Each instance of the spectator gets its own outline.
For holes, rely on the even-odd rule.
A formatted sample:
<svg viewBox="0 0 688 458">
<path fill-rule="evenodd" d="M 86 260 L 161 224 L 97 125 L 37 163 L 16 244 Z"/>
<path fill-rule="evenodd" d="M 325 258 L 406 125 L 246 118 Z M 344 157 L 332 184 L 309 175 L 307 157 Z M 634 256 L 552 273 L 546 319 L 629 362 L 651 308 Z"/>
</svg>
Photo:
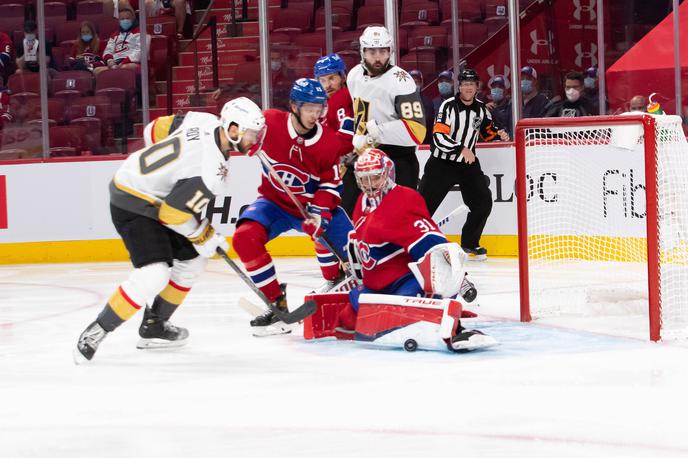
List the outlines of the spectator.
<svg viewBox="0 0 688 458">
<path fill-rule="evenodd" d="M 414 80 L 421 96 L 421 101 L 423 105 L 424 112 L 429 114 L 426 116 L 426 134 L 424 139 L 421 143 L 429 145 L 432 137 L 432 128 L 434 124 L 434 120 L 430 113 L 434 113 L 432 100 L 428 97 L 422 94 L 423 82 L 423 76 L 421 70 L 414 69 L 408 72 Z"/>
<path fill-rule="evenodd" d="M 589 116 L 593 114 L 592 108 L 586 99 L 582 97 L 584 89 L 584 77 L 582 73 L 578 72 L 570 72 L 566 75 L 564 84 L 565 94 L 565 99 L 559 101 L 551 104 L 547 109 L 544 117 L 574 117 Z"/>
<path fill-rule="evenodd" d="M 637 95 L 632 97 L 629 103 L 629 110 L 632 111 L 647 112 L 647 105 L 648 103 L 647 98 L 641 95 Z"/>
<path fill-rule="evenodd" d="M 16 61 L 17 69 L 17 73 L 28 72 L 39 72 L 39 41 L 37 35 L 37 25 L 35 21 L 31 20 L 27 20 L 24 24 L 24 38 L 22 42 L 22 46 L 17 50 L 17 57 Z M 57 72 L 53 67 L 51 56 L 52 48 L 50 43 L 45 43 L 46 64 L 49 68 L 48 70 L 51 74 Z"/>
<path fill-rule="evenodd" d="M 16 68 L 14 45 L 9 35 L 3 32 L 0 32 L 0 75 L 2 78 L 2 87 L 6 84 L 10 75 L 15 72 Z"/>
<path fill-rule="evenodd" d="M 73 70 L 87 70 L 93 72 L 95 68 L 104 66 L 105 64 L 101 57 L 105 49 L 105 43 L 99 39 L 97 32 L 93 24 L 88 21 L 83 21 L 81 25 L 80 33 L 72 47 L 71 55 L 69 58 L 69 67 Z"/>
<path fill-rule="evenodd" d="M 145 0 L 146 8 L 150 17 L 155 17 L 165 15 L 171 15 L 175 16 L 177 29 L 177 39 L 184 39 L 183 33 L 186 17 L 192 13 L 187 0 Z"/>
<path fill-rule="evenodd" d="M 439 111 L 440 105 L 446 100 L 454 96 L 454 89 L 453 72 L 450 70 L 446 70 L 439 73 L 437 87 L 438 85 L 439 96 L 433 99 L 433 120 Z M 428 118 L 430 115 L 428 113 Z"/>
<path fill-rule="evenodd" d="M 596 66 L 591 66 L 584 73 L 584 85 L 585 89 L 583 95 L 589 105 L 592 109 L 592 114 L 597 115 L 601 114 L 599 106 L 598 68 Z M 606 115 L 607 109 L 606 105 L 603 111 Z"/>
<path fill-rule="evenodd" d="M 512 137 L 513 126 L 512 125 L 512 108 L 511 101 L 506 90 L 506 81 L 502 75 L 497 75 L 492 79 L 490 94 L 491 102 L 487 103 L 486 106 L 491 112 L 493 120 L 496 125 L 500 126 L 508 133 L 509 137 Z"/>
<path fill-rule="evenodd" d="M 528 118 L 543 117 L 547 106 L 550 102 L 548 98 L 543 94 L 539 92 L 537 71 L 531 66 L 524 66 L 521 70 L 521 87 L 523 104 L 522 109 L 522 118 Z"/>
<path fill-rule="evenodd" d="M 119 17 L 120 30 L 112 34 L 107 43 L 102 58 L 106 65 L 93 69 L 96 75 L 104 70 L 120 68 L 133 70 L 140 74 L 140 56 L 141 48 L 140 33 L 133 8 L 127 4 L 120 4 Z"/>
</svg>

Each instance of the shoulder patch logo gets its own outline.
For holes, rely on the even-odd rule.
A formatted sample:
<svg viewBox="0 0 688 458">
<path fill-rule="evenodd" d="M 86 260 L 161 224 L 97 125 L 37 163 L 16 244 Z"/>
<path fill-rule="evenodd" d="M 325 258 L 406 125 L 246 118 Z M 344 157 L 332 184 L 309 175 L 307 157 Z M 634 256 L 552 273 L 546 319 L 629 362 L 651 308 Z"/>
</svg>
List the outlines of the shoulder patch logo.
<svg viewBox="0 0 688 458">
<path fill-rule="evenodd" d="M 410 77 L 406 71 L 400 69 L 396 71 L 393 74 L 399 81 L 404 82 L 410 79 Z"/>
<path fill-rule="evenodd" d="M 218 171 L 216 175 L 220 177 L 221 181 L 225 181 L 228 175 L 228 167 L 224 164 L 220 164 Z"/>
</svg>

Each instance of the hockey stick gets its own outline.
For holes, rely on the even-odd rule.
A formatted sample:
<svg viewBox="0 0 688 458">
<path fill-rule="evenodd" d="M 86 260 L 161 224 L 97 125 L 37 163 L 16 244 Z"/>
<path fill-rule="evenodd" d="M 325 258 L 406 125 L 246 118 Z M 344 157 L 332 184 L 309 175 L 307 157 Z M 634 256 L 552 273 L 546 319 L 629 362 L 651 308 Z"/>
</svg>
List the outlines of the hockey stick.
<svg viewBox="0 0 688 458">
<path fill-rule="evenodd" d="M 464 204 L 460 205 L 460 206 L 453 210 L 449 213 L 442 219 L 436 222 L 437 226 L 441 227 L 451 220 L 454 217 L 466 211 L 469 211 L 469 208 Z"/>
<path fill-rule="evenodd" d="M 312 300 L 306 302 L 292 312 L 282 310 L 274 305 L 239 266 L 231 259 L 225 251 L 218 247 L 216 251 L 235 272 L 260 298 L 273 313 L 284 323 L 289 324 L 298 322 L 315 313 L 317 306 L 316 302 Z"/>
<path fill-rule="evenodd" d="M 262 150 L 259 150 L 256 154 L 261 162 L 266 168 L 276 183 L 280 186 L 297 208 L 299 212 L 304 219 L 308 219 L 312 217 L 306 210 L 303 205 L 286 185 L 277 173 L 272 165 L 264 155 Z M 322 243 L 337 257 L 339 262 L 346 265 L 346 261 L 343 255 L 335 246 L 326 235 L 324 232 L 320 237 Z"/>
</svg>

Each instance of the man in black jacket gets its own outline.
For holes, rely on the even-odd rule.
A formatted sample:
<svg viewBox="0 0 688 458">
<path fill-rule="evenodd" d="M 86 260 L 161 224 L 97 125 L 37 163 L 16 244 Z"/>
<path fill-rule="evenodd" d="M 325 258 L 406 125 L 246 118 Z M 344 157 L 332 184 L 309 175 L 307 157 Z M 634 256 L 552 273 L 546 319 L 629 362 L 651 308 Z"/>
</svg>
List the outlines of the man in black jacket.
<svg viewBox="0 0 688 458">
<path fill-rule="evenodd" d="M 565 98 L 557 102 L 551 104 L 546 110 L 545 117 L 573 117 L 590 116 L 594 114 L 594 109 L 583 95 L 584 87 L 584 76 L 579 72 L 570 72 L 566 75 L 564 84 L 565 94 Z"/>
<path fill-rule="evenodd" d="M 431 215 L 435 212 L 451 188 L 457 183 L 460 187 L 463 200 L 470 210 L 462 230 L 461 245 L 464 251 L 476 259 L 486 259 L 487 250 L 479 245 L 481 235 L 492 208 L 492 195 L 475 152 L 475 147 L 479 137 L 486 141 L 492 141 L 498 137 L 507 142 L 510 136 L 500 127 L 494 125 L 489 111 L 484 104 L 475 98 L 479 84 L 479 77 L 474 70 L 466 69 L 459 76 L 459 93 L 443 102 L 437 115 L 433 129 L 431 156 L 426 164 L 419 188 Z"/>
</svg>

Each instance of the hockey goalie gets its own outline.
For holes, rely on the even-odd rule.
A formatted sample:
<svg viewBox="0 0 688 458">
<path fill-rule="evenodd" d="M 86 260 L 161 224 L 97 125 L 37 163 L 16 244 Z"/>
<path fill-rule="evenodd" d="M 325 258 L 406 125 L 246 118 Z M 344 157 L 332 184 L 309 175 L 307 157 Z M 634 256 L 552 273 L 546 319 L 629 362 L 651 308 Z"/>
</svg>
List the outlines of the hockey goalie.
<svg viewBox="0 0 688 458">
<path fill-rule="evenodd" d="M 476 289 L 466 278 L 463 268 L 465 255 L 456 244 L 450 243 L 431 219 L 421 196 L 415 190 L 394 184 L 394 164 L 380 149 L 369 149 L 361 155 L 355 165 L 354 172 L 357 183 L 362 191 L 354 211 L 354 230 L 350 232 L 347 246 L 350 267 L 359 285 L 345 293 L 346 285 L 327 294 L 312 294 L 306 299 L 314 299 L 318 304 L 318 311 L 304 322 L 304 335 L 307 339 L 332 336 L 387 346 L 402 346 L 409 351 L 420 349 L 448 349 L 452 351 L 464 351 L 490 347 L 496 344 L 495 340 L 478 330 L 467 330 L 461 324 L 461 318 L 476 315 L 463 309 L 464 304 L 475 299 Z"/>
</svg>

